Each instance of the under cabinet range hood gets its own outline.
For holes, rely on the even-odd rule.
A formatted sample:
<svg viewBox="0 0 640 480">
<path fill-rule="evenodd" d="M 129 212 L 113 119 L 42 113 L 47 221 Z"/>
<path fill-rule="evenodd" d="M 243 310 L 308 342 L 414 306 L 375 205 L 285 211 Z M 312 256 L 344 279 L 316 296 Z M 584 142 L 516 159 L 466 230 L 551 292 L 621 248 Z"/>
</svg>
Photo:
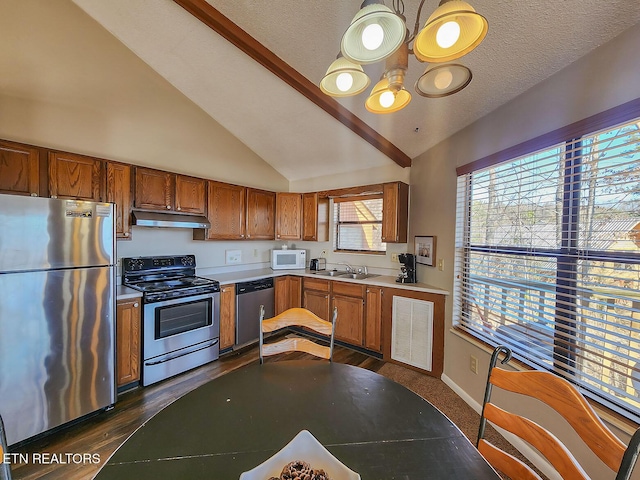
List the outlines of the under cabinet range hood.
<svg viewBox="0 0 640 480">
<path fill-rule="evenodd" d="M 207 229 L 212 226 L 206 217 L 201 215 L 191 215 L 157 212 L 139 211 L 135 209 L 132 213 L 133 224 L 138 226 L 153 227 L 158 227 L 202 229 Z"/>
</svg>

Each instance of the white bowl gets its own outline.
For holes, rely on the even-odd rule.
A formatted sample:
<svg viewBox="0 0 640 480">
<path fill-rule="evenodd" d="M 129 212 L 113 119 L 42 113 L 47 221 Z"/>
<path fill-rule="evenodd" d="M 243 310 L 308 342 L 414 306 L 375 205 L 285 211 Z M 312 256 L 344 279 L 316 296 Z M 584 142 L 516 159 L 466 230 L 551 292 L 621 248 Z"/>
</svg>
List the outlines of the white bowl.
<svg viewBox="0 0 640 480">
<path fill-rule="evenodd" d="M 279 477 L 284 467 L 289 463 L 298 460 L 306 462 L 314 469 L 323 469 L 331 480 L 360 480 L 360 475 L 348 468 L 337 459 L 307 430 L 302 430 L 285 446 L 278 452 L 261 464 L 251 470 L 241 474 L 240 480 L 267 480 L 272 477 Z"/>
</svg>

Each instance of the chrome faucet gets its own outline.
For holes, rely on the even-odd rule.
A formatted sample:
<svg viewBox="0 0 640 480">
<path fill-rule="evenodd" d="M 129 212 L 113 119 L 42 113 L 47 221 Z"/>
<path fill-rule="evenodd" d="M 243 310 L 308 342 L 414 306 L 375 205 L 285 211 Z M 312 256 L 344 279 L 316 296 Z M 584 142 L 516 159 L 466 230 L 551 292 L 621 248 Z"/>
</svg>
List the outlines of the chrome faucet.
<svg viewBox="0 0 640 480">
<path fill-rule="evenodd" d="M 355 272 L 354 268 L 349 264 L 344 262 L 338 262 L 338 264 L 345 265 L 346 267 L 346 272 L 349 273 Z"/>
</svg>

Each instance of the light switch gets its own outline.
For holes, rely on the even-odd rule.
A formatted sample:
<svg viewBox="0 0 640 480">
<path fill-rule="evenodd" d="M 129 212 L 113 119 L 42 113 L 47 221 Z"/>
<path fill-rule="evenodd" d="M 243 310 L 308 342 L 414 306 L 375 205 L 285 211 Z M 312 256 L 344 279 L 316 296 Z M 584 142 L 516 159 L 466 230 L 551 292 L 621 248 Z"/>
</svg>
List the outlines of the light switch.
<svg viewBox="0 0 640 480">
<path fill-rule="evenodd" d="M 440 271 L 444 271 L 444 260 L 442 259 L 438 259 L 438 270 Z"/>
</svg>

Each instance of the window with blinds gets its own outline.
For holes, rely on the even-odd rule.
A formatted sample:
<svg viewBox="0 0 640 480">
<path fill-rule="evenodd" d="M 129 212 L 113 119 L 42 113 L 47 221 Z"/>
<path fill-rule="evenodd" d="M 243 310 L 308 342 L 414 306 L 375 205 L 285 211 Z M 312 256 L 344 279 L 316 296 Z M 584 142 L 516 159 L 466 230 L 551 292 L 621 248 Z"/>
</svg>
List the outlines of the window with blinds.
<svg viewBox="0 0 640 480">
<path fill-rule="evenodd" d="M 382 195 L 375 196 L 338 198 L 334 199 L 335 250 L 340 251 L 365 253 L 369 252 L 378 253 L 386 251 L 386 243 L 382 241 L 382 214 L 383 204 Z"/>
<path fill-rule="evenodd" d="M 462 174 L 458 178 L 456 249 L 455 317 L 459 327 L 493 345 L 503 344 L 512 348 L 519 359 L 536 368 L 551 370 L 582 387 L 584 393 L 637 420 L 640 413 L 640 117 L 632 121 L 589 133 L 507 161 Z"/>
</svg>

